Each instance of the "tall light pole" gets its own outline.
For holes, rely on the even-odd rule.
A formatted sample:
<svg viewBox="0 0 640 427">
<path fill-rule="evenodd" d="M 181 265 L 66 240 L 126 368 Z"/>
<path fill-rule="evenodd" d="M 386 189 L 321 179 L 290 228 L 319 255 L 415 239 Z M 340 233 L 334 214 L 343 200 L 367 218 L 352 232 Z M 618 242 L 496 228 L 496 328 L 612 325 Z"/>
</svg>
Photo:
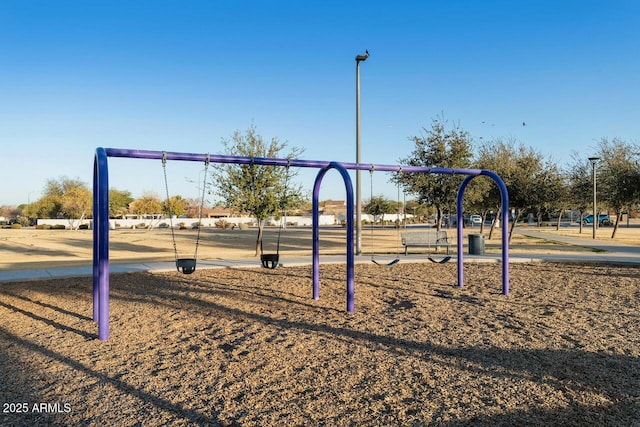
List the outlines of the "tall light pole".
<svg viewBox="0 0 640 427">
<path fill-rule="evenodd" d="M 592 238 L 596 240 L 596 233 L 597 227 L 599 220 L 599 216 L 597 212 L 597 200 L 596 169 L 596 165 L 600 158 L 598 157 L 590 157 L 587 159 L 591 162 L 592 166 L 593 193 L 593 231 Z"/>
<path fill-rule="evenodd" d="M 360 163 L 361 159 L 360 138 L 360 80 L 359 65 L 369 57 L 369 53 L 367 49 L 364 55 L 360 54 L 355 57 L 356 63 L 356 163 Z M 361 187 L 361 171 L 356 169 L 356 255 L 362 255 L 362 227 L 361 220 L 362 216 Z"/>
</svg>

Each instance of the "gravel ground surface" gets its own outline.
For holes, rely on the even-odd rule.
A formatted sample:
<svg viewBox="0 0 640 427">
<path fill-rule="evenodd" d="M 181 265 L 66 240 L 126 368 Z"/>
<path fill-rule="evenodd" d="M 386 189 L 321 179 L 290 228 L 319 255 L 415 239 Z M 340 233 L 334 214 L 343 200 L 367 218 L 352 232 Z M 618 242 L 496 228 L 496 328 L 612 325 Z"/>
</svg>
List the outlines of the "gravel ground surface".
<svg viewBox="0 0 640 427">
<path fill-rule="evenodd" d="M 500 265 L 476 264 L 465 266 L 466 288 L 455 288 L 455 264 L 399 264 L 391 268 L 356 265 L 356 314 L 345 313 L 345 266 L 322 266 L 321 300 L 311 300 L 311 268 L 201 270 L 187 277 L 178 273 L 113 275 L 111 281 L 111 339 L 103 343 L 96 339 L 97 326 L 91 319 L 91 279 L 85 278 L 2 284 L 0 288 L 0 425 L 241 425 L 246 426 L 285 425 L 430 425 L 573 425 L 640 426 L 640 268 L 567 264 L 514 264 L 511 268 L 511 295 L 500 295 Z"/>
</svg>

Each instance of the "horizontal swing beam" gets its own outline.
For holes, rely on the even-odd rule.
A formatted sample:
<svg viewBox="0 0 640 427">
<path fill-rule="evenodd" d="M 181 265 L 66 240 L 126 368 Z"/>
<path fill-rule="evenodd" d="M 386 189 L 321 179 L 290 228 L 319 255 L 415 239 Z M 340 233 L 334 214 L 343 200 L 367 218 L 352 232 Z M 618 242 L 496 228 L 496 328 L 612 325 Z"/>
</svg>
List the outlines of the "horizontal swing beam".
<svg viewBox="0 0 640 427">
<path fill-rule="evenodd" d="M 472 176 L 486 174 L 484 170 L 477 169 L 410 166 L 375 164 L 341 162 L 295 159 L 259 157 L 204 154 L 141 150 L 105 148 L 107 157 L 118 157 L 162 160 L 163 156 L 168 160 L 204 162 L 208 159 L 213 163 L 240 164 L 250 164 L 270 166 L 285 166 L 324 169 L 332 163 L 338 163 L 347 170 L 357 170 L 393 172 L 414 173 L 453 174 Z"/>
</svg>

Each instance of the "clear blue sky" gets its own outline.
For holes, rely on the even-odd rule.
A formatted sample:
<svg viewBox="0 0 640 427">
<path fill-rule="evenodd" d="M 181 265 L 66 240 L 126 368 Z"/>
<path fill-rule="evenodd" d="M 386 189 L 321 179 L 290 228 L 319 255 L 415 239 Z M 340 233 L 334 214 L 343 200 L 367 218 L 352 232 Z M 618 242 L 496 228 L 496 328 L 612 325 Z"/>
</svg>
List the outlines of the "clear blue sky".
<svg viewBox="0 0 640 427">
<path fill-rule="evenodd" d="M 46 180 L 65 176 L 91 183 L 94 151 L 97 146 L 207 153 L 221 153 L 221 139 L 253 124 L 264 138 L 274 137 L 305 149 L 305 159 L 355 161 L 355 56 L 368 48 L 372 56 L 361 66 L 362 162 L 394 164 L 413 150 L 408 137 L 418 134 L 439 114 L 469 131 L 473 138 L 512 137 L 564 165 L 574 151 L 589 157 L 597 140 L 605 136 L 639 143 L 640 101 L 640 1 L 541 0 L 521 1 L 171 1 L 0 1 L 0 205 L 15 205 L 39 198 Z M 146 190 L 164 196 L 161 164 L 146 160 L 110 159 L 111 185 L 139 196 Z M 172 162 L 169 167 L 171 192 L 197 198 L 199 164 Z M 343 189 L 329 176 L 320 197 L 344 199 Z M 375 177 L 375 191 L 395 198 L 395 191 L 383 175 Z M 310 189 L 315 173 L 303 172 L 299 179 Z M 369 198 L 368 174 L 363 175 L 363 199 Z"/>
</svg>

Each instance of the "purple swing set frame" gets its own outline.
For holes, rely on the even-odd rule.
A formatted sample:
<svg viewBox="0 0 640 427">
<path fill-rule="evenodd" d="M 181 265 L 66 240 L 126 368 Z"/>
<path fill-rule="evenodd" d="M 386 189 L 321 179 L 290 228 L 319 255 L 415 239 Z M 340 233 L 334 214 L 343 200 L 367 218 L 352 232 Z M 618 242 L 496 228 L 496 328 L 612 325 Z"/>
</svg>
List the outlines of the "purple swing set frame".
<svg viewBox="0 0 640 427">
<path fill-rule="evenodd" d="M 477 176 L 484 175 L 494 180 L 499 187 L 502 206 L 508 206 L 508 191 L 502 179 L 493 171 L 475 169 L 384 165 L 276 158 L 268 158 L 202 154 L 140 150 L 105 148 L 96 148 L 94 163 L 93 191 L 93 318 L 98 324 L 98 339 L 103 341 L 109 339 L 109 198 L 108 157 L 118 157 L 161 160 L 165 155 L 167 160 L 204 162 L 208 159 L 211 163 L 244 164 L 251 164 L 280 167 L 288 166 L 320 169 L 314 183 L 312 198 L 312 298 L 318 300 L 320 295 L 319 216 L 319 196 L 322 179 L 329 170 L 336 169 L 344 180 L 347 201 L 346 240 L 346 311 L 355 312 L 354 235 L 354 205 L 353 186 L 348 170 L 370 170 L 373 166 L 376 171 L 411 173 L 455 174 L 467 176 L 460 185 L 457 195 L 457 278 L 459 287 L 464 287 L 463 250 L 463 215 L 462 202 L 465 189 L 471 180 Z M 502 209 L 502 294 L 507 295 L 509 291 L 508 220 L 508 209 Z"/>
</svg>

